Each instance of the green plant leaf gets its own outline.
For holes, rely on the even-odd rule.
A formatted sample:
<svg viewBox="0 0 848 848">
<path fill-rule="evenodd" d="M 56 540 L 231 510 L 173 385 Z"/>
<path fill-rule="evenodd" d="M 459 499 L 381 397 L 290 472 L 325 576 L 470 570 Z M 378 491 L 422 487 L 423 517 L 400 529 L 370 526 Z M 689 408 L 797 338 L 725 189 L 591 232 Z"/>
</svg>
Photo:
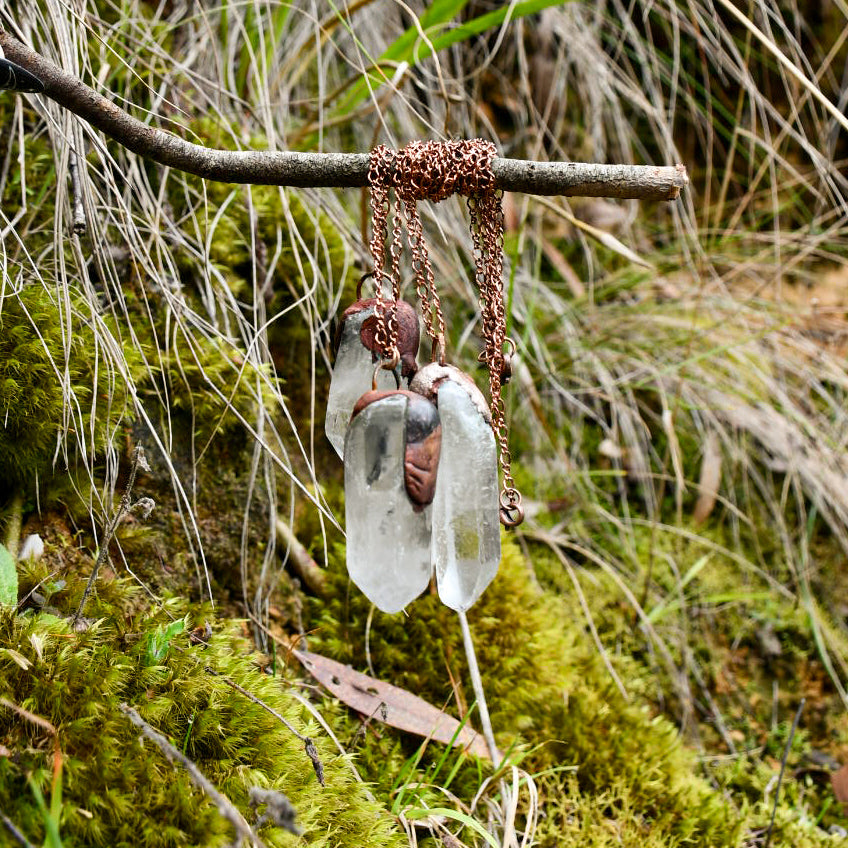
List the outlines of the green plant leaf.
<svg viewBox="0 0 848 848">
<path fill-rule="evenodd" d="M 0 605 L 4 605 L 8 606 L 17 604 L 18 588 L 18 577 L 15 559 L 5 546 L 0 543 Z"/>
<path fill-rule="evenodd" d="M 31 774 L 27 774 L 27 780 L 37 804 L 46 832 L 46 837 L 44 845 L 48 848 L 62 848 L 63 844 L 59 832 L 59 816 L 61 812 L 61 795 L 59 795 L 58 807 L 54 805 L 51 800 L 52 813 L 48 808 L 41 791 Z"/>
<path fill-rule="evenodd" d="M 425 819 L 431 816 L 442 816 L 453 819 L 472 829 L 480 835 L 487 843 L 495 848 L 499 848 L 499 843 L 479 822 L 466 814 L 451 808 L 415 808 L 410 810 L 404 811 L 404 815 L 407 819 L 412 821 Z"/>
<path fill-rule="evenodd" d="M 419 27 L 411 26 L 380 56 L 378 63 L 387 62 L 417 64 L 431 55 L 504 23 L 509 14 L 509 20 L 515 20 L 538 12 L 548 7 L 562 4 L 563 0 L 525 0 L 514 5 L 506 4 L 501 8 L 479 16 L 450 28 L 447 27 L 466 4 L 467 0 L 439 0 L 430 4 L 419 20 Z M 365 75 L 351 87 L 348 94 L 336 109 L 336 115 L 348 114 L 369 96 L 369 86 Z M 371 86 L 377 88 L 389 79 L 383 70 L 371 71 Z M 419 28 L 428 36 L 429 44 L 421 38 Z"/>
<path fill-rule="evenodd" d="M 179 619 L 166 625 L 161 626 L 146 636 L 143 642 L 143 653 L 146 666 L 158 665 L 167 654 L 172 639 L 185 630 L 186 624 L 185 619 Z"/>
</svg>

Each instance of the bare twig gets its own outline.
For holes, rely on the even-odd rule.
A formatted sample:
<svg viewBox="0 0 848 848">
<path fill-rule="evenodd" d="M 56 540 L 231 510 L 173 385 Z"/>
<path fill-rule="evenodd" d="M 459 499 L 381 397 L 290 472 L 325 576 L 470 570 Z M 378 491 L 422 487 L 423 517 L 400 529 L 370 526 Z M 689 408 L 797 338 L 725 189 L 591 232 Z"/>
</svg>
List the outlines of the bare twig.
<svg viewBox="0 0 848 848">
<path fill-rule="evenodd" d="M 324 770 L 315 745 L 311 738 L 302 734 L 283 716 L 259 698 L 230 679 L 224 676 L 207 665 L 205 669 L 207 673 L 217 677 L 229 686 L 260 706 L 276 718 L 294 735 L 304 744 L 304 749 L 311 761 L 317 778 L 321 785 L 325 787 Z"/>
<path fill-rule="evenodd" d="M 279 790 L 266 789 L 259 787 L 252 787 L 249 791 L 249 802 L 252 809 L 264 805 L 266 809 L 258 818 L 256 822 L 256 827 L 260 827 L 264 822 L 269 821 L 276 826 L 284 828 L 296 835 L 301 835 L 301 831 L 295 823 L 296 811 L 287 796 Z"/>
<path fill-rule="evenodd" d="M 34 847 L 9 818 L 0 810 L 0 820 L 12 836 L 18 843 L 26 848 L 32 848 Z"/>
<path fill-rule="evenodd" d="M 131 499 L 132 491 L 139 468 L 149 471 L 143 448 L 138 445 L 133 453 L 130 475 L 124 493 L 112 518 L 107 524 L 104 532 L 96 562 L 73 621 L 75 627 L 83 614 L 84 607 L 100 568 L 106 560 L 110 543 L 120 523 L 127 513 L 137 510 L 142 513 L 142 517 L 147 517 L 155 504 L 150 498 L 142 498 L 133 504 Z"/>
<path fill-rule="evenodd" d="M 782 782 L 789 753 L 791 746 L 802 712 L 804 708 L 806 699 L 802 698 L 794 718 L 782 757 L 780 770 L 775 795 L 771 818 L 765 837 L 763 848 L 768 848 L 770 842 L 776 814 Z"/>
<path fill-rule="evenodd" d="M 20 543 L 20 538 L 22 525 L 23 507 L 24 503 L 23 494 L 20 490 L 16 490 L 13 494 L 8 510 L 9 516 L 5 538 L 5 546 L 14 560 L 17 560 Z"/>
<path fill-rule="evenodd" d="M 297 538 L 287 523 L 278 515 L 275 522 L 276 533 L 278 546 L 287 550 L 292 568 L 308 589 L 315 594 L 320 596 L 324 594 L 325 589 L 326 577 L 324 570 L 315 562 L 301 542 Z"/>
<path fill-rule="evenodd" d="M 303 187 L 362 187 L 368 185 L 369 154 L 328 154 L 264 151 L 230 151 L 205 148 L 138 121 L 111 102 L 0 28 L 0 46 L 8 58 L 39 78 L 45 85 L 43 94 L 69 110 L 135 153 L 165 165 L 208 179 L 226 182 Z M 561 162 L 540 162 L 495 158 L 492 167 L 499 189 L 533 194 L 674 200 L 688 183 L 685 166 L 635 166 Z"/>
<path fill-rule="evenodd" d="M 180 765 L 187 771 L 193 783 L 210 797 L 220 813 L 236 830 L 238 845 L 245 839 L 264 848 L 264 844 L 231 801 L 221 794 L 211 782 L 204 776 L 195 763 L 183 754 L 162 735 L 155 730 L 141 718 L 137 711 L 125 704 L 121 704 L 120 708 L 133 724 L 140 728 L 143 736 L 151 740 L 172 764 Z"/>
<path fill-rule="evenodd" d="M 72 190 L 72 227 L 74 234 L 81 236 L 85 234 L 87 227 L 83 202 L 81 176 L 77 156 L 75 151 L 71 150 L 69 156 L 69 172 Z"/>
</svg>

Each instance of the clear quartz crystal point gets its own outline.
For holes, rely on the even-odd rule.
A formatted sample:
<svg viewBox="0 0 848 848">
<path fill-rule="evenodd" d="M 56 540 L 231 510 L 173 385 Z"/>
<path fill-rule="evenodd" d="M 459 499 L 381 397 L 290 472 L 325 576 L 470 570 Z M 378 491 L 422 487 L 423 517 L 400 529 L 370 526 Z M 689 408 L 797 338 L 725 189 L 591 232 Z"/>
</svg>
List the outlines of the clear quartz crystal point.
<svg viewBox="0 0 848 848">
<path fill-rule="evenodd" d="M 398 612 L 426 589 L 431 575 L 431 506 L 414 506 L 405 487 L 406 434 L 409 399 L 404 393 L 391 392 L 365 406 L 353 418 L 348 429 L 345 444 L 345 487 L 348 572 L 354 583 L 380 610 L 389 613 Z"/>
<path fill-rule="evenodd" d="M 442 443 L 433 508 L 432 559 L 436 572 L 439 596 L 444 604 L 458 611 L 464 611 L 471 607 L 496 575 L 501 555 L 498 490 L 498 471 L 496 442 L 484 398 L 468 376 L 452 366 L 441 366 L 435 363 L 421 369 L 410 387 L 436 400 L 442 426 Z"/>
<path fill-rule="evenodd" d="M 345 317 L 331 379 L 325 421 L 325 433 L 340 458 L 344 459 L 345 437 L 353 408 L 360 397 L 372 388 L 375 365 L 373 354 L 361 341 L 362 325 L 375 314 L 375 307 L 371 306 Z M 392 389 L 397 386 L 391 371 L 381 369 L 377 375 L 377 389 Z"/>
</svg>

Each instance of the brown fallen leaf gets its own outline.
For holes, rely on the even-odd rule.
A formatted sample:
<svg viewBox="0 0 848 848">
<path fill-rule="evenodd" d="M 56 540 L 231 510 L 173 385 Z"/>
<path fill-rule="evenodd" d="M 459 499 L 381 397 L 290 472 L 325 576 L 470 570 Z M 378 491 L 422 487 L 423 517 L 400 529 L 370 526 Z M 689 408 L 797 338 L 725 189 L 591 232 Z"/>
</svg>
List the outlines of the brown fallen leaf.
<svg viewBox="0 0 848 848">
<path fill-rule="evenodd" d="M 830 776 L 834 794 L 837 800 L 848 808 L 848 765 L 844 765 L 837 771 L 833 772 Z"/>
<path fill-rule="evenodd" d="M 295 649 L 291 652 L 313 676 L 343 703 L 364 715 L 410 733 L 431 738 L 446 745 L 451 743 L 482 759 L 489 759 L 490 755 L 483 737 L 466 724 L 459 730 L 460 722 L 412 693 L 354 670 L 350 667 L 315 653 Z"/>
</svg>

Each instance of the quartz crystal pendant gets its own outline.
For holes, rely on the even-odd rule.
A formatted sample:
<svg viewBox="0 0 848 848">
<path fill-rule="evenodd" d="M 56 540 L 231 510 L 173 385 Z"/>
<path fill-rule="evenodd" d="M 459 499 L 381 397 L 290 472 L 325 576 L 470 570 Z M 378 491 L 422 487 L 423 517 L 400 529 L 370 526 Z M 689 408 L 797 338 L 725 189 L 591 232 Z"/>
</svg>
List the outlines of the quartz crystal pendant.
<svg viewBox="0 0 848 848">
<path fill-rule="evenodd" d="M 431 574 L 431 517 L 440 449 L 441 431 L 438 412 L 429 400 L 414 392 L 373 390 L 365 394 L 355 405 L 344 448 L 347 549 L 347 567 L 351 579 L 378 608 L 387 613 L 398 612 L 427 588 Z"/>
<path fill-rule="evenodd" d="M 376 299 L 355 301 L 343 314 L 337 337 L 337 352 L 330 385 L 325 422 L 325 432 L 340 458 L 344 458 L 345 436 L 354 406 L 361 396 L 370 390 L 378 355 L 375 339 L 377 326 Z M 409 379 L 417 369 L 416 354 L 418 349 L 420 333 L 417 315 L 413 307 L 403 301 L 398 301 L 398 347 L 401 357 L 400 365 L 401 375 Z M 377 388 L 392 389 L 397 385 L 390 371 L 381 369 L 377 376 Z"/>
<path fill-rule="evenodd" d="M 464 611 L 472 606 L 496 575 L 501 556 L 499 514 L 497 450 L 488 405 L 471 378 L 455 367 L 432 363 L 419 370 L 409 388 L 429 398 L 437 405 L 442 427 L 441 452 L 433 508 L 432 559 L 436 572 L 439 596 L 444 604 L 458 611 Z"/>
</svg>

